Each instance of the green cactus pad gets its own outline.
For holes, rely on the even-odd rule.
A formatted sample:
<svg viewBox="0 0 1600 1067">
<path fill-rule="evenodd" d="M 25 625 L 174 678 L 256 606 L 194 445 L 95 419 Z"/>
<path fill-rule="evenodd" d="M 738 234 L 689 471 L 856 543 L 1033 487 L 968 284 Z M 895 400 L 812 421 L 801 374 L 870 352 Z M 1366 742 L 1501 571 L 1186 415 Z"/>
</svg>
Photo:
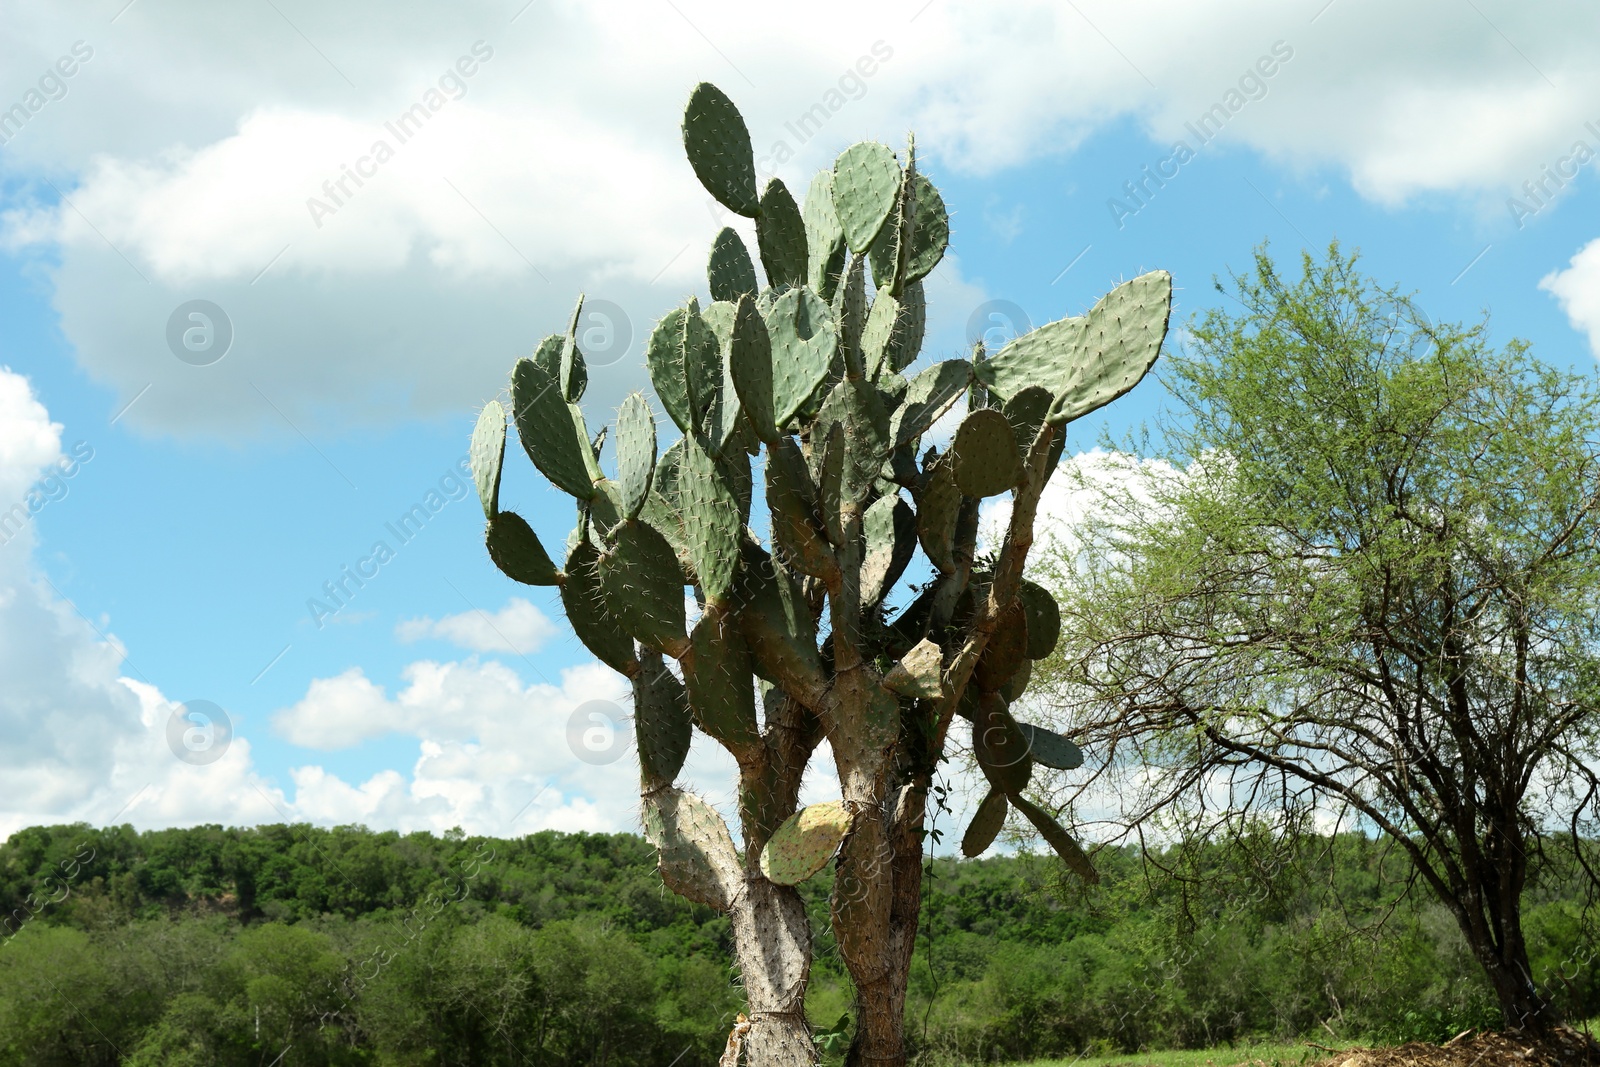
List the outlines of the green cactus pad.
<svg viewBox="0 0 1600 1067">
<path fill-rule="evenodd" d="M 917 542 L 915 515 L 907 504 L 896 495 L 882 497 L 869 506 L 863 517 L 865 547 L 860 575 L 860 596 L 863 607 L 876 604 L 885 598 L 902 575 L 914 555 Z"/>
<path fill-rule="evenodd" d="M 588 379 L 585 361 L 577 342 L 576 332 L 581 319 L 584 296 L 579 294 L 563 344 L 560 362 L 559 377 L 563 398 L 569 403 L 576 404 L 580 401 L 586 389 Z"/>
<path fill-rule="evenodd" d="M 844 269 L 847 250 L 843 229 L 839 221 L 833 199 L 832 170 L 823 170 L 814 177 L 808 189 L 802 213 L 806 231 L 808 257 L 807 284 L 825 300 L 831 302 L 839 277 Z"/>
<path fill-rule="evenodd" d="M 863 372 L 870 379 L 876 381 L 880 374 L 891 361 L 886 359 L 897 320 L 902 312 L 900 302 L 885 288 L 879 288 L 862 329 L 860 347 Z"/>
<path fill-rule="evenodd" d="M 640 514 L 652 487 L 657 454 L 656 430 L 654 416 L 644 395 L 634 392 L 625 399 L 619 411 L 617 423 L 617 465 L 624 519 L 634 519 Z"/>
<path fill-rule="evenodd" d="M 785 820 L 773 834 L 763 849 L 760 858 L 761 872 L 774 884 L 789 886 L 796 885 L 820 871 L 831 859 L 851 827 L 852 820 L 842 801 L 830 801 L 808 806 Z"/>
<path fill-rule="evenodd" d="M 916 699 L 937 700 L 943 695 L 942 682 L 942 652 L 939 645 L 924 637 L 900 658 L 885 676 L 883 684 L 885 688 L 904 696 Z"/>
<path fill-rule="evenodd" d="M 754 296 L 759 290 L 753 263 L 742 238 L 731 228 L 725 227 L 717 234 L 712 246 L 707 269 L 710 292 L 714 301 L 737 302 L 741 295 L 748 294 Z"/>
<path fill-rule="evenodd" d="M 949 360 L 938 363 L 916 375 L 909 383 L 904 396 L 891 421 L 891 438 L 894 446 L 909 444 L 921 437 L 960 397 L 972 381 L 972 365 L 964 360 Z"/>
<path fill-rule="evenodd" d="M 1022 461 L 1009 423 L 1000 411 L 993 409 L 982 409 L 969 412 L 958 430 L 950 450 L 954 460 L 954 471 L 957 484 L 965 495 L 980 498 L 996 495 L 1013 489 L 1021 479 L 1023 471 Z"/>
<path fill-rule="evenodd" d="M 678 657 L 688 646 L 683 577 L 674 551 L 664 536 L 644 522 L 624 522 L 615 530 L 612 543 L 595 564 L 607 610 L 628 634 L 646 646 Z"/>
<path fill-rule="evenodd" d="M 486 545 L 492 561 L 506 576 L 524 584 L 543 586 L 560 584 L 564 576 L 556 569 L 535 533 L 521 516 L 512 511 L 499 511 L 490 519 L 486 532 Z"/>
<path fill-rule="evenodd" d="M 924 289 L 921 280 L 906 283 L 899 297 L 900 308 L 886 349 L 885 370 L 901 371 L 915 362 L 920 354 L 926 331 L 926 306 Z"/>
<path fill-rule="evenodd" d="M 569 623 L 584 645 L 599 659 L 619 672 L 632 677 L 639 670 L 631 638 L 610 612 L 601 588 L 596 566 L 599 556 L 597 549 L 587 540 L 581 540 L 571 549 L 566 562 L 566 577 L 561 586 L 561 597 Z"/>
<path fill-rule="evenodd" d="M 640 655 L 641 670 L 634 680 L 634 726 L 643 782 L 648 790 L 671 784 L 680 772 L 691 746 L 692 724 L 685 691 L 681 683 L 666 667 L 659 652 L 647 650 Z"/>
<path fill-rule="evenodd" d="M 470 460 L 475 486 L 487 520 L 492 520 L 497 512 L 506 437 L 506 418 L 503 406 L 496 400 L 491 400 L 483 408 L 476 422 L 469 450 Z"/>
<path fill-rule="evenodd" d="M 919 172 L 914 174 L 912 190 L 915 226 L 903 284 L 908 285 L 921 279 L 931 272 L 943 257 L 949 242 L 949 223 L 947 211 L 938 190 L 926 176 Z"/>
<path fill-rule="evenodd" d="M 822 577 L 833 568 L 833 554 L 816 522 L 817 492 L 799 447 L 791 438 L 783 437 L 769 451 L 766 466 L 766 496 L 771 516 L 772 537 L 793 566 L 814 577 Z"/>
<path fill-rule="evenodd" d="M 1166 271 L 1155 271 L 1126 282 L 1101 298 L 1087 315 L 1055 321 L 1013 340 L 978 367 L 977 375 L 995 395 L 1005 399 L 1032 385 L 1042 385 L 1056 397 L 1060 409 L 1052 415 L 1060 426 L 1120 397 L 1138 383 L 1155 362 L 1167 329 L 1171 299 L 1171 277 Z"/>
<path fill-rule="evenodd" d="M 646 352 L 647 367 L 658 399 L 668 415 L 679 428 L 686 433 L 692 432 L 695 426 L 690 404 L 688 381 L 682 346 L 685 327 L 686 311 L 681 307 L 667 313 L 655 326 L 647 343 Z"/>
<path fill-rule="evenodd" d="M 738 618 L 741 631 L 752 654 L 753 666 L 760 675 L 776 685 L 782 685 L 790 678 L 801 678 L 820 688 L 825 685 L 814 622 L 799 585 L 787 570 L 752 543 L 746 542 L 747 555 L 738 584 L 739 599 Z"/>
<path fill-rule="evenodd" d="M 1018 392 L 1002 405 L 1002 411 L 1012 426 L 1020 454 L 1025 458 L 1029 455 L 1038 432 L 1045 422 L 1054 401 L 1049 391 L 1040 386 L 1032 386 Z M 1058 429 L 1053 436 L 1047 461 L 1048 467 L 1052 472 L 1059 463 L 1066 443 L 1065 433 Z"/>
<path fill-rule="evenodd" d="M 753 433 L 743 416 L 743 407 L 734 382 L 731 360 L 725 357 L 721 362 L 722 379 L 710 424 L 719 457 L 735 464 L 742 458 L 747 466 L 749 448 Z M 748 504 L 742 506 L 742 514 L 748 519 Z M 731 348 L 731 343 L 722 350 L 727 353 Z"/>
<path fill-rule="evenodd" d="M 757 437 L 769 445 L 775 445 L 780 436 L 775 410 L 772 349 L 766 325 L 756 308 L 754 299 L 747 295 L 738 301 L 729 352 L 728 366 L 733 386 L 743 411 Z"/>
<path fill-rule="evenodd" d="M 783 286 L 798 287 L 806 284 L 808 267 L 806 227 L 800 211 L 784 182 L 775 178 L 769 181 L 761 197 L 761 211 L 756 220 L 758 247 L 769 285 L 775 288 Z"/>
<path fill-rule="evenodd" d="M 858 379 L 844 379 L 834 386 L 818 413 L 816 423 L 819 430 L 835 422 L 844 428 L 845 458 L 841 491 L 845 500 L 864 501 L 874 485 L 889 451 L 889 419 L 877 390 L 868 382 Z"/>
<path fill-rule="evenodd" d="M 1084 761 L 1083 751 L 1074 742 L 1059 734 L 1044 728 L 1019 721 L 1017 725 L 1022 732 L 1031 754 L 1038 763 L 1060 770 L 1074 770 L 1080 768 Z"/>
<path fill-rule="evenodd" d="M 917 500 L 918 508 L 917 516 L 919 540 L 930 561 L 941 573 L 950 574 L 956 569 L 953 555 L 955 532 L 962 502 L 962 494 L 954 478 L 952 458 L 947 454 L 938 457 L 926 470 L 926 479 Z"/>
<path fill-rule="evenodd" d="M 839 361 L 835 376 L 840 376 L 845 368 L 854 368 L 855 373 L 861 373 L 863 368 L 860 352 L 862 336 L 868 312 L 865 289 L 863 261 L 861 257 L 852 257 L 835 293 L 831 307 L 839 336 Z"/>
<path fill-rule="evenodd" d="M 664 884 L 674 892 L 719 911 L 726 911 L 731 905 L 731 892 L 739 877 L 738 858 L 725 823 L 712 807 L 695 795 L 669 787 L 649 794 L 644 798 L 643 825 L 646 839 L 656 848 L 658 867 Z"/>
<path fill-rule="evenodd" d="M 1011 794 L 1010 801 L 1034 826 L 1068 866 L 1088 884 L 1098 884 L 1099 876 L 1088 857 L 1074 839 L 1047 813 L 1022 797 Z"/>
<path fill-rule="evenodd" d="M 561 375 L 561 361 L 566 339 L 563 335 L 551 334 L 541 340 L 530 358 L 553 380 L 559 382 Z"/>
<path fill-rule="evenodd" d="M 596 483 L 597 492 L 592 500 L 579 506 L 580 515 L 588 514 L 592 529 L 592 539 L 598 543 L 607 541 L 610 535 L 624 520 L 623 501 L 619 484 L 609 479 L 603 479 Z"/>
<path fill-rule="evenodd" d="M 833 195 L 836 212 L 850 250 L 859 254 L 868 250 L 894 209 L 902 173 L 891 148 L 878 142 L 859 142 L 846 149 L 837 159 L 833 171 Z"/>
<path fill-rule="evenodd" d="M 1031 679 L 1033 661 L 1025 658 L 1021 662 L 1019 666 L 1000 688 L 999 692 L 1006 700 L 1008 705 L 1014 705 L 1026 692 Z"/>
<path fill-rule="evenodd" d="M 733 616 L 715 605 L 709 605 L 691 633 L 692 652 L 682 661 L 692 715 L 703 731 L 724 745 L 735 748 L 760 744 L 761 740 L 757 721 L 753 669 L 750 653 Z"/>
<path fill-rule="evenodd" d="M 991 692 L 1000 690 L 1017 672 L 1027 660 L 1028 641 L 1027 616 L 1020 602 L 1013 602 L 1011 608 L 1002 614 L 975 667 L 973 681 L 980 691 Z"/>
<path fill-rule="evenodd" d="M 843 486 L 847 447 L 845 426 L 840 422 L 824 423 L 819 420 L 818 431 L 826 433 L 820 446 L 813 440 L 813 457 L 815 482 L 818 488 L 818 507 L 828 539 L 833 545 L 843 546 L 844 538 L 841 509 L 843 500 Z"/>
<path fill-rule="evenodd" d="M 991 789 L 980 804 L 961 842 L 962 854 L 968 858 L 976 858 L 989 849 L 1003 828 L 1008 810 L 1008 804 L 1005 794 L 995 789 Z"/>
<path fill-rule="evenodd" d="M 986 693 L 979 698 L 973 723 L 973 751 L 982 772 L 993 787 L 1013 796 L 1026 787 L 1031 776 L 1032 764 L 1026 740 L 998 694 Z"/>
<path fill-rule="evenodd" d="M 703 594 L 710 601 L 726 601 L 737 569 L 742 527 L 738 497 L 725 469 L 694 438 L 685 438 L 679 479 L 681 494 L 680 510 L 683 518 L 686 544 Z"/>
<path fill-rule="evenodd" d="M 695 429 L 704 431 L 708 428 L 719 398 L 722 376 L 719 339 L 715 330 L 701 312 L 697 299 L 691 297 L 685 310 L 682 333 L 679 345 L 688 386 L 689 407 Z M 728 324 L 731 330 L 731 315 Z"/>
<path fill-rule="evenodd" d="M 1040 660 L 1049 656 L 1058 642 L 1061 630 L 1060 609 L 1053 595 L 1045 588 L 1027 579 L 1023 579 L 1018 591 L 1018 597 L 1027 615 L 1028 640 L 1027 655 L 1029 659 Z"/>
<path fill-rule="evenodd" d="M 517 361 L 512 377 L 513 412 L 520 440 L 533 463 L 553 484 L 579 499 L 586 500 L 594 496 L 595 462 L 581 414 L 576 407 L 563 400 L 557 383 L 530 358 Z"/>
<path fill-rule="evenodd" d="M 756 218 L 760 208 L 749 132 L 736 106 L 723 92 L 710 83 L 702 82 L 692 92 L 685 111 L 682 129 L 686 153 L 697 177 L 712 196 L 729 209 L 746 217 Z"/>
<path fill-rule="evenodd" d="M 771 343 L 775 421 L 780 428 L 786 427 L 821 388 L 829 375 L 836 354 L 837 338 L 829 308 L 809 289 L 790 289 L 776 300 L 765 320 Z"/>
</svg>

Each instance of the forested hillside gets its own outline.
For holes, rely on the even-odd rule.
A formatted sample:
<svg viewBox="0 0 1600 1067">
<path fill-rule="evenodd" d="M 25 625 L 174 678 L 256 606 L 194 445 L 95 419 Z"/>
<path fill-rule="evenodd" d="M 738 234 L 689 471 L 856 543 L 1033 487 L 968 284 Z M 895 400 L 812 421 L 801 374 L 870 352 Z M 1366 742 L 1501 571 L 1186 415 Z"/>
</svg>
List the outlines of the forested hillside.
<svg viewBox="0 0 1600 1067">
<path fill-rule="evenodd" d="M 302 826 L 154 831 L 67 826 L 22 830 L 0 847 L 0 905 L 9 916 L 0 948 L 0 1064 L 268 1064 L 345 1064 L 660 1064 L 713 1064 L 742 998 L 729 968 L 726 921 L 662 888 L 648 846 L 635 836 L 541 833 L 513 841 Z M 1085 1051 L 1203 1045 L 1262 1035 L 1439 1039 L 1472 1025 L 1497 1025 L 1494 1003 L 1447 916 L 1427 903 L 1391 905 L 1408 873 L 1398 854 L 1357 836 L 1307 840 L 1293 853 L 1255 841 L 1160 856 L 1175 872 L 1153 877 L 1132 850 L 1100 852 L 1104 883 L 1091 891 L 1060 880 L 1057 861 L 1027 856 L 932 863 L 908 1029 L 934 1062 L 982 1062 Z M 1528 918 L 1536 967 L 1576 1019 L 1600 1013 L 1594 938 L 1560 872 L 1549 872 Z M 819 936 L 811 1006 L 818 1029 L 833 1027 L 850 999 L 827 929 L 827 872 L 806 886 Z"/>
</svg>

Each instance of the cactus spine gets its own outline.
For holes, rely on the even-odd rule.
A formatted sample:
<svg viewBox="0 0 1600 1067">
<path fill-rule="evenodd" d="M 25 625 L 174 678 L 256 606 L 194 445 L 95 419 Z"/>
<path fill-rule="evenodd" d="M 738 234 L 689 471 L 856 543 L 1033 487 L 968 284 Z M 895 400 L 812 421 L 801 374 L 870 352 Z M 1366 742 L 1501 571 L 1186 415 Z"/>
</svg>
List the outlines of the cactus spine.
<svg viewBox="0 0 1600 1067">
<path fill-rule="evenodd" d="M 705 82 L 692 92 L 682 128 L 692 170 L 715 199 L 756 223 L 757 257 L 732 228 L 716 234 L 707 267 L 711 304 L 692 297 L 658 321 L 645 348 L 656 404 L 682 435 L 661 451 L 649 399 L 630 395 L 616 420 L 616 478 L 604 474 L 578 405 L 588 379 L 575 328 L 547 338 L 512 370 L 510 420 L 535 467 L 576 501 L 579 521 L 558 569 L 527 522 L 499 505 L 507 414 L 496 400 L 482 409 L 470 451 L 493 562 L 520 583 L 556 585 L 575 631 L 596 657 L 632 679 L 644 822 L 666 884 L 687 898 L 730 913 L 751 1016 L 740 1032 L 748 1064 L 786 1066 L 816 1062 L 803 1011 L 811 937 L 794 884 L 835 862 L 832 926 L 858 993 L 852 1062 L 903 1063 L 902 1014 L 918 907 L 925 797 L 955 716 L 972 719 L 974 754 L 992 788 L 962 842 L 969 856 L 989 848 L 1011 810 L 1019 810 L 1075 871 L 1093 881 L 1094 867 L 1066 830 L 1023 796 L 1035 763 L 1070 770 L 1083 761 L 1072 742 L 1011 716 L 1035 660 L 1050 654 L 1061 628 L 1055 600 L 1022 577 L 1039 497 L 1061 454 L 1065 425 L 1133 388 L 1157 357 L 1168 324 L 1171 278 L 1158 270 L 1118 286 L 1085 315 L 1049 323 L 993 353 L 935 363 L 915 374 L 925 323 L 922 281 L 945 253 L 950 225 L 941 196 L 907 151 L 867 141 L 849 147 L 809 185 L 802 208 L 779 180 L 758 191 L 748 131 L 732 100 Z M 736 758 L 742 850 L 715 809 L 675 784 L 696 727 Z M 800 809 L 802 772 L 825 741 L 840 773 L 841 799 Z M 1010 522 L 992 564 L 975 565 L 978 503 L 1009 492 Z M 920 548 L 933 577 L 895 618 L 883 607 Z M 947 453 L 920 448 L 930 427 L 965 393 L 970 409 Z M 765 453 L 762 493 L 770 544 L 752 532 L 753 456 Z M 691 628 L 682 608 L 687 587 L 705 607 Z"/>
</svg>

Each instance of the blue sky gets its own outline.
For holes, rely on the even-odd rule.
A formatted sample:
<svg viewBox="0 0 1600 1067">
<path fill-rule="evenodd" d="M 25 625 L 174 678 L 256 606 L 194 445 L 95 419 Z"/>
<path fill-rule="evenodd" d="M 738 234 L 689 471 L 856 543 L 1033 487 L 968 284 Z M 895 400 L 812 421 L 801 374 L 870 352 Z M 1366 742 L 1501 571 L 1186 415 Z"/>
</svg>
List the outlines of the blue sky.
<svg viewBox="0 0 1600 1067">
<path fill-rule="evenodd" d="M 369 14 L 287 2 L 250 14 L 178 15 L 157 0 L 117 1 L 64 11 L 8 6 L 0 105 L 28 111 L 0 148 L 0 486 L 8 508 L 76 448 L 82 459 L 1 551 L 0 834 L 37 822 L 238 823 L 292 819 L 496 833 L 633 826 L 633 757 L 575 759 L 568 728 L 586 700 L 622 701 L 623 688 L 575 642 L 550 591 L 513 586 L 486 561 L 479 505 L 456 478 L 476 411 L 541 335 L 561 330 L 578 291 L 598 302 L 586 413 L 595 427 L 644 379 L 641 346 L 654 319 L 693 290 L 717 225 L 676 141 L 677 114 L 695 80 L 716 80 L 744 109 L 757 149 L 796 192 L 846 144 L 916 131 L 919 156 L 952 210 L 952 252 L 930 283 L 929 358 L 957 352 L 972 328 L 1000 331 L 1080 312 L 1117 281 L 1159 266 L 1178 286 L 1176 325 L 1220 300 L 1211 278 L 1245 266 L 1263 240 L 1283 262 L 1339 239 L 1378 279 L 1408 287 L 1435 321 L 1491 317 L 1495 340 L 1529 339 L 1543 359 L 1589 371 L 1600 343 L 1599 92 L 1592 56 L 1600 14 L 1581 5 L 1421 4 L 1399 11 L 1366 2 L 1020 5 L 1000 20 L 976 4 L 821 5 L 829 35 L 801 43 L 745 6 L 683 3 L 601 11 L 562 3 L 386 6 Z M 175 706 L 202 699 L 225 708 L 235 733 L 214 763 L 176 759 L 165 734 Z M 573 522 L 570 500 L 540 483 L 513 444 L 502 497 L 557 546 Z M 204 366 L 179 359 L 167 342 L 174 309 L 196 299 L 220 306 L 234 335 L 225 356 Z M 1075 431 L 1081 449 L 1152 416 L 1164 399 L 1154 380 Z M 325 588 L 383 541 L 393 554 L 330 619 Z M 700 738 L 688 777 L 717 798 L 728 794 L 727 762 Z M 433 492 L 436 511 L 403 544 L 390 527 Z M 420 103 L 431 116 L 402 143 L 386 126 Z M 368 173 L 326 210 L 347 167 Z M 371 160 L 378 139 L 393 142 L 393 159 Z M 809 789 L 828 796 L 827 767 Z"/>
</svg>

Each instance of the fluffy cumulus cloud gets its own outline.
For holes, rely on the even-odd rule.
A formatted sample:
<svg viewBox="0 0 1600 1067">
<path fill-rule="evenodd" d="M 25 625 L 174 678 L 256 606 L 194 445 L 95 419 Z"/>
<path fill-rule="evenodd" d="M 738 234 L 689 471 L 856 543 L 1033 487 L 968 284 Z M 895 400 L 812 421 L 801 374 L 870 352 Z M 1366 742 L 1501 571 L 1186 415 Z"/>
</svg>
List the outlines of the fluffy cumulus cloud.
<svg viewBox="0 0 1600 1067">
<path fill-rule="evenodd" d="M 313 763 L 292 770 L 295 812 L 314 820 L 441 830 L 458 825 L 474 832 L 507 837 L 540 829 L 611 831 L 637 828 L 637 758 L 632 746 L 631 708 L 627 683 L 607 667 L 592 663 L 562 671 L 559 681 L 524 684 L 515 671 L 497 662 L 472 659 L 460 662 L 417 661 L 404 670 L 405 685 L 392 697 L 357 669 L 312 682 L 302 700 L 274 716 L 273 729 L 288 742 L 310 749 L 346 749 L 384 735 L 399 735 L 417 743 L 409 776 L 387 769 L 354 783 Z M 698 733 L 682 778 L 732 818 L 737 768 L 723 750 Z M 806 803 L 839 795 L 831 762 L 824 757 L 809 771 L 802 796 Z"/>
<path fill-rule="evenodd" d="M 124 649 L 105 621 L 83 617 L 36 564 L 37 515 L 65 494 L 78 462 L 87 458 L 75 449 L 63 451 L 59 431 L 23 376 L 0 367 L 0 673 L 8 680 L 0 693 L 0 807 L 0 838 L 24 825 L 80 819 L 97 823 L 133 818 L 145 824 L 268 819 L 280 799 L 250 774 L 250 744 L 238 740 L 208 767 L 179 759 L 168 742 L 168 722 L 179 709 L 149 683 L 123 675 Z"/>
<path fill-rule="evenodd" d="M 1504 196 L 1586 136 L 1600 75 L 1584 48 L 1600 11 L 1572 0 L 1543 9 L 1485 0 L 1477 17 L 1445 18 L 1425 7 L 1386 10 L 1377 36 L 1369 3 L 1023 3 L 1001 19 L 977 2 L 824 3 L 816 18 L 840 32 L 815 36 L 773 32 L 780 14 L 722 2 L 620 8 L 567 1 L 524 9 L 480 2 L 437 8 L 292 3 L 197 16 L 111 0 L 97 18 L 67 7 L 20 12 L 0 51 L 3 69 L 40 74 L 15 86 L 21 117 L 1 126 L 10 181 L 0 237 L 51 257 L 62 324 L 87 371 L 126 401 L 151 386 L 126 418 L 156 431 L 236 434 L 271 425 L 337 426 L 461 408 L 498 390 L 508 361 L 561 323 L 578 289 L 592 295 L 593 404 L 610 405 L 640 380 L 642 342 L 654 316 L 697 285 L 707 240 L 727 219 L 694 184 L 677 139 L 678 108 L 694 81 L 710 76 L 735 94 L 749 121 L 760 168 L 799 190 L 840 145 L 864 136 L 898 141 L 911 124 L 930 172 L 987 171 L 1070 150 L 1107 122 L 1135 121 L 1161 144 L 1222 140 L 1304 167 L 1335 167 L 1368 196 L 1391 202 L 1428 189 Z M 229 347 L 180 361 L 168 340 L 196 323 L 179 306 L 199 298 L 222 307 Z M 958 325 L 981 298 L 949 263 L 941 300 L 962 305 L 941 341 L 959 343 Z"/>
<path fill-rule="evenodd" d="M 1600 358 L 1600 238 L 1590 242 L 1571 258 L 1567 267 L 1550 273 L 1540 281 L 1540 287 L 1556 296 L 1574 328 L 1587 334 L 1591 350 Z"/>
<path fill-rule="evenodd" d="M 396 635 L 401 641 L 412 642 L 430 638 L 444 640 L 470 651 L 529 655 L 540 649 L 557 631 L 555 624 L 533 604 L 521 597 L 512 597 L 502 609 L 492 614 L 476 609 L 436 620 L 426 617 L 402 621 L 396 628 Z"/>
<path fill-rule="evenodd" d="M 403 671 L 403 686 L 392 696 L 358 669 L 311 681 L 303 698 L 273 717 L 276 733 L 305 752 L 290 756 L 286 782 L 275 781 L 258 770 L 251 741 L 214 710 L 177 704 L 134 668 L 107 620 L 84 618 L 37 564 L 37 514 L 62 496 L 81 456 L 62 448 L 61 432 L 24 377 L 0 367 L 0 674 L 7 679 L 0 702 L 0 839 L 23 826 L 78 821 L 148 827 L 217 822 L 233 824 L 305 820 L 442 831 L 458 825 L 479 833 L 510 835 L 541 829 L 621 830 L 636 827 L 637 781 L 626 686 L 615 673 L 592 662 L 562 671 L 559 681 L 524 685 L 514 670 L 494 660 L 417 661 Z M 500 611 L 402 623 L 402 636 L 436 637 L 482 651 L 532 650 L 552 632 L 552 622 L 525 600 L 514 598 Z M 319 754 L 397 735 L 415 742 L 417 755 L 405 770 L 383 769 L 351 783 L 318 763 Z M 685 774 L 730 810 L 735 770 L 725 754 L 701 740 Z M 838 793 L 824 767 L 807 783 L 814 800 Z"/>
</svg>

